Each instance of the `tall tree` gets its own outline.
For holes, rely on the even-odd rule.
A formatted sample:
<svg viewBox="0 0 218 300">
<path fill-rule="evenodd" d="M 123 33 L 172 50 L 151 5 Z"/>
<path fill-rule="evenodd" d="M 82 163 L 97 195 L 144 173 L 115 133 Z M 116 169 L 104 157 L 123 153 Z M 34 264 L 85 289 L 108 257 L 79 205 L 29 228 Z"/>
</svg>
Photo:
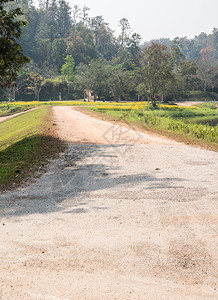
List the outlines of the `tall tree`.
<svg viewBox="0 0 218 300">
<path fill-rule="evenodd" d="M 40 101 L 39 100 L 40 93 L 44 79 L 41 75 L 37 74 L 38 73 L 31 72 L 29 75 L 28 80 L 27 78 L 28 83 L 26 89 L 27 93 L 32 93 L 34 94 L 34 98 L 36 101 Z"/>
<path fill-rule="evenodd" d="M 177 66 L 177 72 L 178 80 L 183 91 L 184 91 L 186 95 L 188 91 L 192 90 L 195 85 L 196 85 L 197 77 L 196 75 L 198 70 L 198 66 L 196 62 L 192 60 L 188 60 L 182 59 L 184 60 L 180 60 Z"/>
<path fill-rule="evenodd" d="M 156 105 L 157 97 L 163 94 L 165 88 L 168 84 L 174 80 L 173 70 L 174 68 L 174 61 L 172 58 L 171 54 L 166 46 L 156 43 L 152 43 L 151 46 L 144 50 L 141 56 L 141 83 L 138 88 L 138 91 L 140 95 L 146 94 L 151 101 L 154 108 Z"/>
<path fill-rule="evenodd" d="M 131 72 L 125 70 L 122 66 L 123 65 L 115 65 L 113 66 L 112 67 L 112 75 L 109 80 L 110 90 L 111 95 L 114 100 L 128 100 L 133 99 L 132 95 L 135 87 L 134 82 L 134 80 L 131 75 L 132 75 Z"/>
<path fill-rule="evenodd" d="M 22 6 L 22 10 L 24 14 L 24 19 L 26 20 L 30 20 L 27 24 L 27 25 L 22 28 L 22 35 L 19 41 L 20 45 L 21 45 L 24 51 L 24 54 L 31 58 L 35 60 L 37 56 L 36 43 L 36 38 L 37 30 L 39 25 L 40 19 L 38 11 L 31 3 L 30 1 L 24 5 L 23 3 Z"/>
<path fill-rule="evenodd" d="M 72 12 L 72 16 L 73 16 L 72 20 L 73 28 L 73 34 L 75 38 L 76 35 L 76 29 L 77 25 L 79 22 L 79 21 L 81 14 L 81 10 L 78 5 L 74 5 Z"/>
<path fill-rule="evenodd" d="M 4 4 L 11 1 L 5 0 L 1 0 L 0 5 L 0 66 L 0 87 L 10 85 L 11 82 L 16 80 L 19 69 L 26 63 L 29 62 L 29 58 L 24 55 L 23 52 L 22 47 L 18 44 L 17 40 L 21 37 L 22 29 L 27 23 L 26 21 L 22 21 L 17 18 L 23 14 L 20 8 L 11 9 L 9 11 L 4 8 Z"/>
<path fill-rule="evenodd" d="M 67 40 L 67 48 L 66 53 L 73 56 L 75 60 L 75 64 L 76 66 L 80 64 L 81 63 L 89 63 L 90 60 L 98 57 L 97 48 L 94 43 L 93 35 L 90 29 L 85 26 L 81 23 L 79 23 L 77 27 L 77 34 L 74 39 L 72 32 L 68 37 Z"/>
<path fill-rule="evenodd" d="M 71 9 L 67 2 L 64 0 L 59 0 L 58 3 L 58 9 L 57 18 L 59 33 L 61 37 L 66 37 L 69 32 L 70 29 L 72 24 L 71 13 Z"/>
<path fill-rule="evenodd" d="M 103 23 L 101 27 L 99 29 L 98 36 L 98 40 L 97 49 L 100 54 L 106 59 L 109 60 L 114 56 L 116 55 L 117 50 L 118 46 L 116 40 L 113 35 L 113 31 L 108 27 L 106 23 Z"/>
<path fill-rule="evenodd" d="M 74 79 L 74 75 L 75 77 L 74 71 L 75 63 L 73 58 L 72 55 L 67 55 L 65 59 L 65 64 L 62 66 L 61 71 L 62 76 L 64 76 L 67 80 L 68 81 L 73 81 Z"/>
<path fill-rule="evenodd" d="M 135 33 L 131 36 L 132 37 L 128 39 L 126 47 L 126 54 L 124 57 L 124 61 L 123 61 L 125 68 L 129 70 L 133 70 L 137 67 L 139 66 L 139 62 L 140 46 L 141 36 L 138 34 Z"/>
<path fill-rule="evenodd" d="M 66 52 L 67 44 L 65 40 L 66 39 L 60 38 L 62 39 L 55 39 L 52 44 L 52 60 L 56 67 L 59 73 L 61 68 L 64 63 L 64 59 L 66 55 Z"/>
<path fill-rule="evenodd" d="M 209 90 L 213 90 L 216 87 L 218 87 L 218 63 L 216 59 L 216 50 L 212 47 L 206 47 L 201 50 L 201 57 L 199 61 L 199 66 L 197 74 L 200 81 L 201 87 L 205 92 Z"/>
<path fill-rule="evenodd" d="M 88 12 L 88 11 L 91 9 L 86 6 L 85 5 L 82 9 L 81 22 L 82 20 L 83 25 L 88 26 L 90 24 L 90 20 Z"/>
<path fill-rule="evenodd" d="M 127 39 L 129 37 L 130 27 L 129 21 L 125 18 L 122 18 L 119 23 L 119 27 L 121 27 L 121 33 L 120 38 L 122 48 L 124 46 Z"/>
<path fill-rule="evenodd" d="M 84 92 L 89 91 L 93 92 L 95 99 L 107 98 L 111 96 L 110 89 L 110 80 L 112 76 L 112 70 L 111 66 L 107 63 L 107 61 L 101 58 L 99 59 L 90 61 L 89 65 L 87 65 L 81 64 L 77 69 L 77 74 L 75 79 L 78 89 L 83 91 Z"/>
<path fill-rule="evenodd" d="M 98 45 L 99 40 L 99 36 L 100 30 L 104 23 L 104 20 L 102 16 L 96 16 L 96 17 L 91 19 L 91 28 L 94 35 L 95 46 L 96 45 Z"/>
</svg>

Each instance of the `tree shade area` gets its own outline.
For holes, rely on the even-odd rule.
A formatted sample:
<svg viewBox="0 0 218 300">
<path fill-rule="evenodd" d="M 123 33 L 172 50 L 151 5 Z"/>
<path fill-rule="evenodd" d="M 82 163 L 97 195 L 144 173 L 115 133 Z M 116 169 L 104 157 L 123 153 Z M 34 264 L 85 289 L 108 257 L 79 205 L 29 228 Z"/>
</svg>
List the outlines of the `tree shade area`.
<svg viewBox="0 0 218 300">
<path fill-rule="evenodd" d="M 61 94 L 62 99 L 73 99 L 87 97 L 90 92 L 94 99 L 115 100 L 150 100 L 155 107 L 157 100 L 165 101 L 179 99 L 188 99 L 195 91 L 201 92 L 212 100 L 216 100 L 218 91 L 218 31 L 215 27 L 210 35 L 202 33 L 192 39 L 182 38 L 153 40 L 142 44 L 140 34 L 132 33 L 130 23 L 126 18 L 122 18 L 119 23 L 120 33 L 117 38 L 102 16 L 90 17 L 89 8 L 75 5 L 71 8 L 65 0 L 40 0 L 38 8 L 34 6 L 33 2 L 28 0 L 11 1 L 3 0 L 0 5 L 0 35 L 1 41 L 0 58 L 1 100 L 57 100 Z M 32 60 L 29 64 L 27 56 Z"/>
</svg>

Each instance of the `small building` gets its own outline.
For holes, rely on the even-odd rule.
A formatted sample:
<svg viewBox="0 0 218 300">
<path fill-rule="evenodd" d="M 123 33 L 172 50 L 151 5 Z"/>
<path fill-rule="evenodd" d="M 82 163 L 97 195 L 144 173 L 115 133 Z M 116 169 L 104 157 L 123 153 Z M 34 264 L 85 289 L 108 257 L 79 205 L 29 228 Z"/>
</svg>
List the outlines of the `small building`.
<svg viewBox="0 0 218 300">
<path fill-rule="evenodd" d="M 98 98 L 97 97 L 94 93 L 94 92 L 90 90 L 86 90 L 85 93 L 84 98 L 88 101 L 94 101 Z"/>
</svg>

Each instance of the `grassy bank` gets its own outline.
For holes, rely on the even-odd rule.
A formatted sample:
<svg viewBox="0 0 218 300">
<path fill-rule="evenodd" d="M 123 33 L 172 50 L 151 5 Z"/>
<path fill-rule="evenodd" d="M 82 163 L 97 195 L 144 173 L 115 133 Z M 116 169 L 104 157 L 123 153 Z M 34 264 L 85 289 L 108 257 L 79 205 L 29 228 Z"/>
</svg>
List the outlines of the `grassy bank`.
<svg viewBox="0 0 218 300">
<path fill-rule="evenodd" d="M 28 102 L 22 101 L 14 102 L 8 103 L 10 102 L 4 102 L 0 103 L 0 117 L 8 116 L 17 113 L 28 110 L 35 107 L 40 107 L 59 106 L 87 106 L 94 105 L 94 107 L 97 103 L 80 101 L 79 100 L 77 101 L 49 101 L 45 102 L 39 101 L 41 102 L 35 101 Z"/>
<path fill-rule="evenodd" d="M 21 105 L 13 103 L 9 103 L 3 102 L 5 103 L 0 103 L 0 117 L 2 117 L 11 115 L 24 111 L 28 110 L 37 106 L 37 104 L 25 104 Z"/>
<path fill-rule="evenodd" d="M 189 138 L 189 140 L 198 140 L 217 145 L 218 143 L 218 128 L 217 124 L 218 116 L 218 110 L 214 104 L 197 107 L 180 107 L 176 105 L 159 105 L 158 109 L 154 109 L 146 103 L 138 103 L 140 104 L 116 105 L 100 105 L 92 108 L 93 111 L 101 112 L 114 117 L 119 120 L 123 120 L 137 124 L 142 125 L 146 128 L 151 129 L 160 129 L 164 131 L 176 133 L 182 137 Z"/>
<path fill-rule="evenodd" d="M 41 108 L 16 117 L 0 124 L 0 191 L 8 188 L 15 187 L 19 184 L 29 180 L 30 177 L 35 177 L 38 171 L 43 169 L 49 159 L 53 157 L 62 150 L 64 146 L 59 140 L 52 136 L 46 134 L 51 126 L 50 121 L 50 113 L 48 108 Z"/>
</svg>

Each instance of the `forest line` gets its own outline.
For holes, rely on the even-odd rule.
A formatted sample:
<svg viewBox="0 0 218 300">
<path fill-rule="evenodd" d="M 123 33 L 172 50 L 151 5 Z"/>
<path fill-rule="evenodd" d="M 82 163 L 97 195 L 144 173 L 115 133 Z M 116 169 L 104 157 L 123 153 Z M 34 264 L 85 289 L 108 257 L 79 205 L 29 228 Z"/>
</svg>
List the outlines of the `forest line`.
<svg viewBox="0 0 218 300">
<path fill-rule="evenodd" d="M 19 43 L 23 49 L 23 53 L 30 58 L 30 63 L 28 63 L 20 70 L 18 78 L 6 86 L 2 86 L 1 100 L 47 100 L 70 99 L 81 99 L 87 96 L 87 91 L 91 91 L 94 99 L 117 100 L 151 100 L 154 104 L 158 100 L 165 101 L 179 99 L 188 99 L 197 95 L 206 99 L 216 100 L 218 89 L 218 31 L 215 27 L 211 34 L 201 33 L 192 39 L 178 37 L 172 40 L 165 38 L 142 43 L 140 35 L 131 31 L 131 27 L 127 18 L 122 18 L 119 23 L 120 33 L 117 37 L 102 16 L 90 17 L 89 8 L 76 5 L 71 8 L 65 0 L 48 0 L 39 2 L 39 7 L 35 6 L 32 1 L 26 0 L 7 3 L 6 7 L 14 10 L 18 6 L 23 13 L 22 19 L 28 23 L 23 28 Z"/>
</svg>

